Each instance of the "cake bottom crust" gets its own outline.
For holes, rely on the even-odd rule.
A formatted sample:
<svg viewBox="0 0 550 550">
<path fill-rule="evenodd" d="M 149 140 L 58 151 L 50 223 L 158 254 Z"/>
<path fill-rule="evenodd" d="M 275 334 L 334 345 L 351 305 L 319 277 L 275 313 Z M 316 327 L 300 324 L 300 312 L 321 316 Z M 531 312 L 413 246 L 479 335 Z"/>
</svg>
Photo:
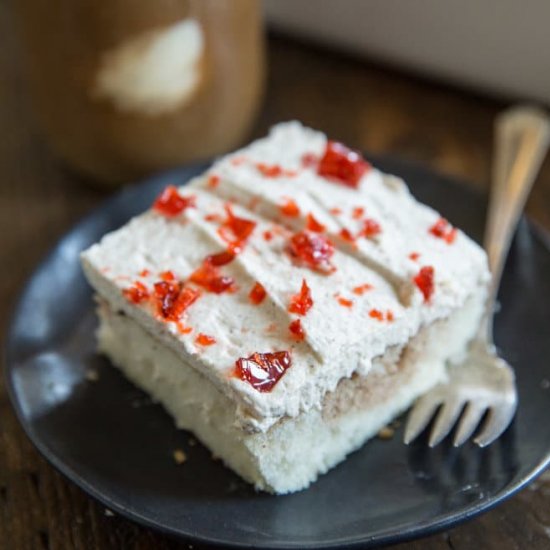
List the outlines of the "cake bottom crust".
<svg viewBox="0 0 550 550">
<path fill-rule="evenodd" d="M 129 379 L 163 405 L 174 419 L 177 427 L 190 431 L 228 466 L 258 489 L 278 494 L 294 492 L 305 488 L 359 447 L 410 406 L 415 399 L 446 377 L 446 363 L 460 360 L 479 323 L 485 297 L 481 294 L 471 296 L 464 306 L 446 318 L 424 328 L 403 347 L 390 349 L 375 361 L 368 375 L 341 380 L 336 389 L 326 395 L 321 409 L 312 409 L 292 418 L 282 418 L 265 432 L 249 433 L 239 426 L 237 405 L 194 368 L 189 366 L 131 319 L 112 311 L 106 303 L 101 303 L 99 309 L 98 347 Z"/>
</svg>

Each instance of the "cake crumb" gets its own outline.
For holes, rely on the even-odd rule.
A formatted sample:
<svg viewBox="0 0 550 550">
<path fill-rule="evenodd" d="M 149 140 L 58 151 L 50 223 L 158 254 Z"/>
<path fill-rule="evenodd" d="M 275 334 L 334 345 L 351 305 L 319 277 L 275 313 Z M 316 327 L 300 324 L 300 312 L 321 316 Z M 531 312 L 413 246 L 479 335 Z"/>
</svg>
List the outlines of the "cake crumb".
<svg viewBox="0 0 550 550">
<path fill-rule="evenodd" d="M 88 369 L 85 374 L 86 381 L 87 380 L 91 382 L 95 382 L 99 380 L 99 373 L 94 369 Z"/>
<path fill-rule="evenodd" d="M 173 456 L 174 462 L 178 465 L 180 465 L 187 461 L 187 456 L 183 450 L 179 449 L 175 449 L 173 452 Z"/>
<path fill-rule="evenodd" d="M 188 442 L 189 446 L 193 447 L 193 445 L 194 447 L 197 443 L 196 439 L 193 438 L 189 438 Z"/>
<path fill-rule="evenodd" d="M 379 438 L 383 440 L 387 440 L 391 439 L 394 435 L 395 434 L 395 430 L 389 426 L 387 426 L 383 428 L 377 434 Z"/>
<path fill-rule="evenodd" d="M 114 517 L 115 514 L 111 510 L 106 508 L 104 512 L 105 516 L 110 517 Z"/>
</svg>

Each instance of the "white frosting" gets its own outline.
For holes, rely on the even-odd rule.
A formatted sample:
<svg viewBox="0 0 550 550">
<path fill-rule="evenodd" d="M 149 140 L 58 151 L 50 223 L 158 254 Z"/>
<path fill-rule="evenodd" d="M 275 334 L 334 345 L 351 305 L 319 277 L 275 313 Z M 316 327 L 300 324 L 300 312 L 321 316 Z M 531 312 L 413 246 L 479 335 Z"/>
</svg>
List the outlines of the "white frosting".
<svg viewBox="0 0 550 550">
<path fill-rule="evenodd" d="M 403 181 L 373 169 L 363 177 L 357 190 L 321 178 L 314 169 L 301 166 L 303 153 L 323 154 L 326 137 L 293 122 L 275 126 L 269 136 L 214 164 L 207 174 L 179 190 L 183 195 L 195 195 L 197 208 L 188 208 L 177 218 L 167 218 L 154 211 L 145 212 L 83 253 L 84 270 L 96 290 L 116 308 L 124 311 L 202 372 L 240 406 L 241 423 L 255 429 L 265 430 L 284 415 L 294 416 L 313 407 L 319 407 L 326 392 L 334 389 L 341 378 L 370 371 L 373 358 L 382 354 L 389 346 L 405 344 L 422 326 L 449 315 L 453 310 L 462 307 L 468 297 L 489 281 L 485 253 L 460 231 L 452 245 L 428 233 L 440 214 L 414 200 Z M 258 223 L 243 252 L 221 270 L 235 279 L 240 290 L 234 293 L 214 294 L 205 292 L 186 312 L 184 322 L 193 328 L 192 334 L 180 334 L 175 324 L 156 320 L 148 305 L 134 305 L 126 300 L 120 291 L 139 279 L 150 288 L 162 271 L 171 270 L 179 278 L 186 278 L 200 265 L 205 256 L 224 250 L 225 244 L 218 234 L 219 221 L 204 219 L 207 214 L 218 213 L 225 218 L 223 207 L 227 200 L 233 201 L 235 214 Z M 332 262 L 338 270 L 328 276 L 294 265 L 286 252 L 289 230 L 302 230 L 308 211 L 327 227 L 327 232 L 337 247 Z M 270 393 L 262 393 L 232 375 L 236 359 L 253 353 L 290 350 L 293 363 Z M 303 278 L 308 284 L 315 304 L 301 320 L 307 338 L 299 344 L 290 338 L 288 324 L 298 316 L 287 312 L 290 297 L 298 292 Z M 355 207 L 364 207 L 366 216 L 379 222 L 383 231 L 373 239 L 359 238 L 354 249 L 336 237 L 343 227 L 356 234 L 360 223 L 351 216 Z M 435 267 L 435 293 L 428 304 L 411 280 L 425 264 Z M 298 172 L 293 177 L 265 178 L 255 165 L 259 162 Z M 268 296 L 259 306 L 251 305 L 247 295 L 257 280 L 266 288 Z M 302 215 L 294 219 L 283 215 L 278 207 L 291 197 L 299 207 Z M 381 322 L 368 315 L 371 309 L 394 312 L 394 322 Z M 198 332 L 216 337 L 217 344 L 203 348 L 194 342 Z M 369 282 L 374 288 L 360 296 L 353 293 L 352 288 Z M 353 308 L 341 306 L 334 294 L 353 300 Z M 221 178 L 215 189 L 207 183 L 211 173 Z M 275 228 L 274 239 L 265 241 L 263 232 Z M 421 254 L 417 262 L 408 258 L 411 251 Z M 146 268 L 151 274 L 143 278 L 138 275 Z M 342 214 L 330 214 L 336 206 Z"/>
</svg>

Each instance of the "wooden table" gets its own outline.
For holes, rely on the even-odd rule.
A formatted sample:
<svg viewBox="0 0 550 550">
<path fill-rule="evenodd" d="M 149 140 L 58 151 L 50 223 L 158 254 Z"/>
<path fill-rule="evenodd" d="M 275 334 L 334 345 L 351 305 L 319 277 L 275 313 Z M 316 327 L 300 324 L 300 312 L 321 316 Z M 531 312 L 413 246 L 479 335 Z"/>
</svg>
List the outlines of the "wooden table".
<svg viewBox="0 0 550 550">
<path fill-rule="evenodd" d="M 297 118 L 356 148 L 397 155 L 465 179 L 483 189 L 489 182 L 493 120 L 503 103 L 425 81 L 280 38 L 270 38 L 268 93 L 253 135 L 261 135 L 273 122 Z M 0 301 L 0 326 L 4 335 L 11 306 L 24 281 L 43 254 L 72 224 L 106 197 L 107 193 L 85 185 L 78 176 L 70 173 L 50 155 L 31 117 L 9 5 L 0 0 L 0 35 L 3 41 L 0 50 Z M 119 549 L 170 549 L 187 547 L 110 514 L 50 467 L 31 445 L 16 421 L 3 386 L 0 382 L 0 548 L 12 550 Z M 520 548 L 541 549 L 550 548 L 550 477 L 540 480 L 497 509 L 451 531 L 421 541 L 402 544 L 396 548 L 451 549 L 497 549 Z M 529 202 L 528 213 L 536 220 L 550 229 L 550 165 L 548 161 Z"/>
</svg>

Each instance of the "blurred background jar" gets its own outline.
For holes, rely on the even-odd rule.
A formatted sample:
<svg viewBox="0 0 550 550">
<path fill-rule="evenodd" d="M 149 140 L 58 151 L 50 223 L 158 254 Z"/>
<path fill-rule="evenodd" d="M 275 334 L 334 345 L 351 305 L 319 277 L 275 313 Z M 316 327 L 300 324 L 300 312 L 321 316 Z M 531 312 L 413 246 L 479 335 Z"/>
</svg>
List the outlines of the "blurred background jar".
<svg viewBox="0 0 550 550">
<path fill-rule="evenodd" d="M 259 0 L 20 0 L 18 4 L 31 94 L 41 126 L 52 149 L 72 167 L 98 181 L 113 184 L 128 181 L 158 170 L 223 153 L 239 145 L 246 137 L 259 105 L 263 80 L 264 46 Z"/>
</svg>

